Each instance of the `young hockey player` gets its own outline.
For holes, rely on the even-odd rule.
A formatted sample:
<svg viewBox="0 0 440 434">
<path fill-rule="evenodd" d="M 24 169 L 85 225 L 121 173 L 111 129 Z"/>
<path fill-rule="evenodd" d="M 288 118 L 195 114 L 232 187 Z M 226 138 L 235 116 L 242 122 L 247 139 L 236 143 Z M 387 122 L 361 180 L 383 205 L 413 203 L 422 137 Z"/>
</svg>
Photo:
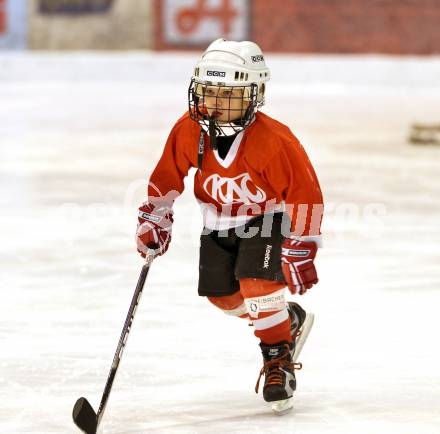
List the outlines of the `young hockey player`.
<svg viewBox="0 0 440 434">
<path fill-rule="evenodd" d="M 319 242 L 323 203 L 319 184 L 312 166 L 302 146 L 287 126 L 258 111 L 264 103 L 266 83 L 270 77 L 262 52 L 256 44 L 248 41 L 238 42 L 218 39 L 210 45 L 195 67 L 188 91 L 189 110 L 176 123 L 169 136 L 162 156 L 150 178 L 147 202 L 140 207 L 136 246 L 142 255 L 163 255 L 169 246 L 173 219 L 172 202 L 184 190 L 183 180 L 190 168 L 195 167 L 194 193 L 202 209 L 205 227 L 201 236 L 198 293 L 227 314 L 248 319 L 252 322 L 262 351 L 264 364 L 259 376 L 265 375 L 263 394 L 265 401 L 284 404 L 278 409 L 289 408 L 287 402 L 296 388 L 295 369 L 295 343 L 304 325 L 307 313 L 296 303 L 285 301 L 285 285 L 294 294 L 303 294 L 318 281 L 314 260 Z"/>
</svg>

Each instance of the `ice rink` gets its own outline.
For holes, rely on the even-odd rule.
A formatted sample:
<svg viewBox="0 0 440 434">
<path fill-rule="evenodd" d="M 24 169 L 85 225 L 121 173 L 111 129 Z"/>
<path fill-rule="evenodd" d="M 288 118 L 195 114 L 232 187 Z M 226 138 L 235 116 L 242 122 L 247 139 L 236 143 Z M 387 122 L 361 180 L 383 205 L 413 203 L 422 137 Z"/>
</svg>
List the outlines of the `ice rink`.
<svg viewBox="0 0 440 434">
<path fill-rule="evenodd" d="M 288 125 L 302 141 L 316 169 L 326 201 L 325 244 L 316 261 L 321 282 L 298 301 L 316 314 L 315 326 L 302 352 L 294 412 L 278 418 L 253 390 L 262 363 L 257 342 L 246 322 L 226 316 L 197 295 L 198 239 L 202 223 L 188 178 L 187 189 L 176 205 L 174 237 L 169 252 L 153 264 L 101 428 L 107 434 L 236 434 L 372 434 L 437 434 L 440 428 L 439 312 L 440 304 L 440 146 L 414 146 L 406 142 L 411 122 L 440 122 L 440 58 L 344 57 L 282 56 L 266 55 L 272 75 L 264 111 Z M 0 54 L 0 433 L 77 433 L 70 414 L 77 397 L 86 396 L 96 410 L 142 263 L 135 250 L 136 207 L 144 199 L 146 179 L 157 161 L 171 126 L 186 109 L 187 84 L 198 53 L 142 54 Z"/>
</svg>

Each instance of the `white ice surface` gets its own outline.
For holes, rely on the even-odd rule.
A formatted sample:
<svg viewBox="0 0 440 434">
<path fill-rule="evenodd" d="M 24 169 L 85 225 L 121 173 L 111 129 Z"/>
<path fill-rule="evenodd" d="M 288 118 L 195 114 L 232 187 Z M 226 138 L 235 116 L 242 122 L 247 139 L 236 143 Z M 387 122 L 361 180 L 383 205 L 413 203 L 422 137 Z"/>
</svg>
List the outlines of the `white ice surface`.
<svg viewBox="0 0 440 434">
<path fill-rule="evenodd" d="M 440 59 L 428 58 L 266 56 L 274 76 L 268 88 L 266 112 L 288 124 L 304 144 L 320 178 L 328 209 L 324 222 L 325 246 L 316 259 L 321 282 L 299 301 L 316 314 L 316 323 L 300 358 L 305 368 L 299 372 L 295 410 L 279 419 L 253 390 L 261 362 L 257 341 L 245 322 L 225 316 L 197 295 L 198 243 L 201 221 L 190 185 L 177 204 L 172 248 L 153 265 L 103 421 L 102 433 L 210 434 L 226 433 L 361 434 L 366 433 L 433 434 L 440 432 L 440 377 L 438 345 L 440 297 L 440 146 L 414 147 L 406 142 L 410 122 L 440 122 Z M 186 87 L 196 54 L 34 54 L 0 53 L 0 433 L 78 433 L 70 418 L 74 400 L 83 395 L 97 408 L 141 265 L 133 244 L 137 205 L 143 199 L 145 179 L 154 166 L 173 122 L 186 108 Z"/>
</svg>

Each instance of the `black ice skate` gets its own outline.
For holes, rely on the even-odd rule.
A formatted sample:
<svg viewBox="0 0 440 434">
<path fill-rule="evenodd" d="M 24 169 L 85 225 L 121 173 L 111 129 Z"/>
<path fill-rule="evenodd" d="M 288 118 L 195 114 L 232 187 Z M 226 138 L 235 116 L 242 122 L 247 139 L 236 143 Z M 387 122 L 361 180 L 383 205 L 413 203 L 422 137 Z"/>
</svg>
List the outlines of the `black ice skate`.
<svg viewBox="0 0 440 434">
<path fill-rule="evenodd" d="M 296 302 L 288 302 L 288 310 L 291 321 L 291 331 L 293 346 L 291 353 L 293 362 L 296 362 L 300 353 L 313 325 L 314 321 L 314 314 L 309 312 L 307 314 Z"/>
<path fill-rule="evenodd" d="M 302 327 L 306 319 L 307 314 L 302 307 L 298 304 L 294 302 L 288 302 L 288 311 L 291 322 L 291 333 L 293 346 L 291 352 L 292 360 L 294 357 L 296 346 L 296 342 L 300 335 L 302 330 Z"/>
<path fill-rule="evenodd" d="M 284 414 L 291 410 L 293 406 L 293 393 L 296 388 L 296 380 L 294 371 L 302 368 L 302 364 L 296 362 L 315 320 L 313 313 L 306 313 L 296 302 L 288 302 L 288 310 L 291 321 L 291 327 L 292 343 L 282 342 L 275 345 L 260 344 L 263 353 L 264 365 L 261 371 L 256 387 L 257 393 L 261 376 L 265 374 L 265 384 L 263 390 L 263 396 L 266 401 L 271 402 L 273 411 L 278 415 Z"/>
<path fill-rule="evenodd" d="M 263 389 L 263 396 L 265 401 L 270 402 L 286 400 L 292 397 L 296 387 L 295 369 L 300 369 L 302 365 L 293 363 L 291 352 L 294 346 L 286 341 L 275 344 L 268 344 L 260 343 L 261 350 L 263 355 L 264 366 L 261 370 L 256 386 L 256 391 L 258 394 L 259 383 L 262 375 L 266 376 Z"/>
</svg>

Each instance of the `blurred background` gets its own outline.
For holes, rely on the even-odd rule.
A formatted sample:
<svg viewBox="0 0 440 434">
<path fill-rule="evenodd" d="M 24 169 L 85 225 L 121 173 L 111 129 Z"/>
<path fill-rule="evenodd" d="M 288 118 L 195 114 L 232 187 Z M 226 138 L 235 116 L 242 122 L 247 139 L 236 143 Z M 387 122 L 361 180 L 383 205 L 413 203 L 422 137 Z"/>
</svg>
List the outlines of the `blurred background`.
<svg viewBox="0 0 440 434">
<path fill-rule="evenodd" d="M 173 49 L 204 48 L 211 41 L 220 36 L 238 40 L 250 39 L 258 43 L 264 51 L 294 53 L 377 53 L 411 55 L 425 55 L 439 53 L 439 33 L 438 22 L 440 5 L 435 0 L 403 1 L 393 0 L 381 1 L 275 0 L 270 2 L 262 0 L 101 0 L 0 0 L 0 47 L 11 49 L 106 49 L 110 50 L 131 49 Z"/>
<path fill-rule="evenodd" d="M 260 397 L 252 391 L 261 363 L 252 329 L 223 315 L 197 295 L 198 249 L 202 220 L 191 190 L 192 176 L 187 177 L 185 192 L 176 203 L 173 241 L 167 254 L 154 263 L 103 422 L 104 433 L 265 433 L 365 433 L 432 434 L 438 432 L 440 396 L 437 336 L 440 299 L 440 1 L 431 0 L 0 0 L 0 349 L 0 433 L 76 433 L 70 414 L 76 398 L 85 394 L 96 409 L 142 261 L 135 252 L 136 208 L 145 197 L 146 182 L 160 155 L 173 122 L 187 110 L 187 89 L 194 65 L 204 48 L 215 38 L 256 41 L 261 47 L 272 74 L 263 111 L 288 125 L 303 144 L 317 172 L 325 198 L 324 243 L 316 261 L 321 282 L 298 301 L 316 314 L 316 324 L 303 353 L 294 416 L 274 419 Z"/>
<path fill-rule="evenodd" d="M 439 53 L 440 33 L 438 25 L 440 6 L 436 0 L 400 1 L 396 0 L 374 1 L 350 0 L 294 0 L 290 1 L 278 0 L 125 0 L 0 0 L 0 47 L 10 49 L 51 50 L 87 49 L 92 50 L 151 49 L 158 50 L 203 48 L 215 38 L 224 37 L 234 40 L 250 39 L 256 42 L 267 52 L 301 53 L 376 53 L 410 55 L 428 55 Z"/>
</svg>

